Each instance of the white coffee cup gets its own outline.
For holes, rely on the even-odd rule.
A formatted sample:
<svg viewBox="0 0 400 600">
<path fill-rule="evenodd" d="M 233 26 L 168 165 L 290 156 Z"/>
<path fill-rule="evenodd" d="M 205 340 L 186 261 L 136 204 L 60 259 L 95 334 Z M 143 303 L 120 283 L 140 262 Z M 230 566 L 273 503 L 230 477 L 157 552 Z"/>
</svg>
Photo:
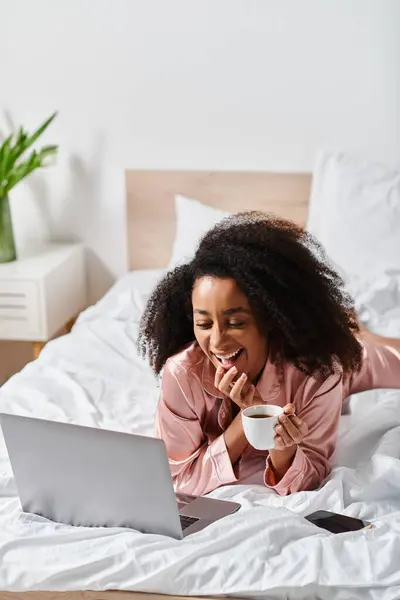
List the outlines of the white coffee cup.
<svg viewBox="0 0 400 600">
<path fill-rule="evenodd" d="M 281 407 L 274 405 L 255 405 L 249 407 L 242 411 L 242 422 L 245 435 L 250 445 L 259 450 L 266 450 L 274 448 L 275 442 L 275 427 L 278 421 L 279 416 L 284 412 Z"/>
</svg>

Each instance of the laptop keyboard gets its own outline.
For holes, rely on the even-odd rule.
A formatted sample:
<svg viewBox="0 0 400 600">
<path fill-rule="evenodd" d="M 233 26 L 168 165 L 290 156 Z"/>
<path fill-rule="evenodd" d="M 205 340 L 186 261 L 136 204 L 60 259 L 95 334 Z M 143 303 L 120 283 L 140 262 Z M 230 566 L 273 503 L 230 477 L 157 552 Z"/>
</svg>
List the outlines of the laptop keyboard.
<svg viewBox="0 0 400 600">
<path fill-rule="evenodd" d="M 180 515 L 180 519 L 182 530 L 183 531 L 199 520 L 198 518 L 195 518 L 183 515 Z"/>
</svg>

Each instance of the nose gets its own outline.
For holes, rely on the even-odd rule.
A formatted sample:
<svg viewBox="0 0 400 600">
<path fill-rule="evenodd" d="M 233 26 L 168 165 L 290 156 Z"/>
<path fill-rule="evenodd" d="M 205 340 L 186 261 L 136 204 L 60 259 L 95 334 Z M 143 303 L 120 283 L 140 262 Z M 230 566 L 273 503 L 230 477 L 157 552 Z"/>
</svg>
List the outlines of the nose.
<svg viewBox="0 0 400 600">
<path fill-rule="evenodd" d="M 222 341 L 225 336 L 225 330 L 218 325 L 216 322 L 213 326 L 211 333 L 210 340 L 210 344 L 212 348 L 217 349 L 222 347 Z"/>
</svg>

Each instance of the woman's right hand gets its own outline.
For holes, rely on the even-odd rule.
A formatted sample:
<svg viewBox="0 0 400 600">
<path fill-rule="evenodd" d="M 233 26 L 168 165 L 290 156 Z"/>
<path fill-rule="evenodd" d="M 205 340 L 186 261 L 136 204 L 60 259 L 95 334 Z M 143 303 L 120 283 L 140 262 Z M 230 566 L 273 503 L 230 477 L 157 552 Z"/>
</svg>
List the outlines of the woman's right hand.
<svg viewBox="0 0 400 600">
<path fill-rule="evenodd" d="M 250 406 L 263 403 L 254 385 L 249 382 L 247 375 L 243 372 L 238 378 L 238 372 L 235 366 L 226 371 L 221 366 L 217 368 L 214 383 L 216 388 L 218 389 L 230 398 L 242 410 Z"/>
</svg>

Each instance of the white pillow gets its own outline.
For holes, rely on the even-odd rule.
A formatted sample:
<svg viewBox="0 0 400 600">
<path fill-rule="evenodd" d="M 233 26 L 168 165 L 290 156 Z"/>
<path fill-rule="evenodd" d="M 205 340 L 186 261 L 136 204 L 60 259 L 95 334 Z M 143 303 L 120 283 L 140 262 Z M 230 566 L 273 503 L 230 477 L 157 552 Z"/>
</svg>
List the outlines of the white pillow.
<svg viewBox="0 0 400 600">
<path fill-rule="evenodd" d="M 171 258 L 168 265 L 168 269 L 171 269 L 178 265 L 191 260 L 194 255 L 201 237 L 218 222 L 229 215 L 230 213 L 205 205 L 196 200 L 179 195 L 178 194 L 175 198 L 176 226 L 176 233 Z"/>
<path fill-rule="evenodd" d="M 391 269 L 400 270 L 400 171 L 346 154 L 324 151 L 318 157 L 314 171 L 307 228 L 325 245 L 328 256 L 352 277 L 369 278 L 373 275 L 379 275 Z"/>
</svg>

